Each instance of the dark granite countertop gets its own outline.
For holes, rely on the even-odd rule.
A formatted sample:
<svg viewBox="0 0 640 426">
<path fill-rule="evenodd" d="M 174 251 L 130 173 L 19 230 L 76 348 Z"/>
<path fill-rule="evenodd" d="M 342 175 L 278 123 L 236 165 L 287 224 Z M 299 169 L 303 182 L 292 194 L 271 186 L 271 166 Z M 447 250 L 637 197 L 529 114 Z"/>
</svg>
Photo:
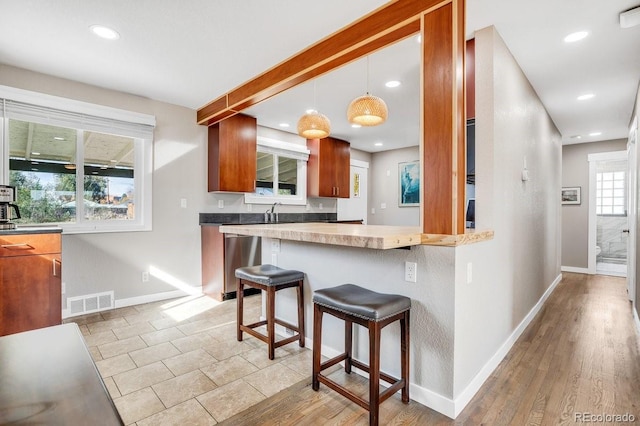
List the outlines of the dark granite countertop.
<svg viewBox="0 0 640 426">
<path fill-rule="evenodd" d="M 199 213 L 199 224 L 204 225 L 246 224 L 264 224 L 265 220 L 264 213 Z M 337 213 L 278 213 L 278 223 L 292 223 L 315 222 L 333 222 L 337 221 Z"/>
</svg>

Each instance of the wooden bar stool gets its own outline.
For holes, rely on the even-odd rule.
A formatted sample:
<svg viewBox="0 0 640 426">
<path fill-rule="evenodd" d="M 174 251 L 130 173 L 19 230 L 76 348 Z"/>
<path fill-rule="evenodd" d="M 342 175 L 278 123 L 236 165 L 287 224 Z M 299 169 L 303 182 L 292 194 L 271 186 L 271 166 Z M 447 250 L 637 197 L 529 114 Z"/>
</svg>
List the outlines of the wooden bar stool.
<svg viewBox="0 0 640 426">
<path fill-rule="evenodd" d="M 352 284 L 346 284 L 335 287 L 319 290 L 314 293 L 313 369 L 312 388 L 317 391 L 321 382 L 369 411 L 370 415 L 370 425 L 379 425 L 379 405 L 399 390 L 402 389 L 402 402 L 407 404 L 409 400 L 409 342 L 410 334 L 409 323 L 411 299 L 404 296 L 378 293 Z M 401 357 L 401 378 L 397 379 L 380 371 L 380 345 L 381 329 L 398 320 L 400 321 L 401 337 L 400 345 Z M 325 312 L 343 320 L 345 324 L 345 352 L 321 364 L 322 317 Z M 320 373 L 321 371 L 334 365 L 344 360 L 345 372 L 350 374 L 352 365 L 369 373 L 369 402 Z M 352 326 L 353 322 L 369 329 L 369 366 L 352 358 Z M 379 392 L 380 379 L 392 385 L 383 391 Z"/>
<path fill-rule="evenodd" d="M 304 321 L 304 302 L 303 291 L 304 273 L 296 270 L 287 270 L 268 264 L 235 269 L 235 275 L 239 280 L 237 294 L 237 341 L 243 341 L 243 332 L 246 332 L 268 344 L 269 359 L 274 360 L 274 349 L 299 339 L 299 346 L 303 348 L 305 344 Z M 247 325 L 243 324 L 243 306 L 244 286 L 257 288 L 266 292 L 267 299 L 266 306 L 266 320 Z M 278 290 L 295 287 L 297 291 L 298 325 L 294 325 L 279 319 L 275 318 L 275 294 Z M 275 322 L 294 331 L 295 335 L 279 341 L 275 341 Z M 267 334 L 258 333 L 254 328 L 267 324 Z"/>
</svg>

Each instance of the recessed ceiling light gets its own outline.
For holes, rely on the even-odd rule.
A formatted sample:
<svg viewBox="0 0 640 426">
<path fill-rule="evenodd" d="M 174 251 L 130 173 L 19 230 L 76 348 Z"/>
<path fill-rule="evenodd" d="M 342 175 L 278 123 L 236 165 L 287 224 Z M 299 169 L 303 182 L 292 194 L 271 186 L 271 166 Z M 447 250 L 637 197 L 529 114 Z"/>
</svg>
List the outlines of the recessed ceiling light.
<svg viewBox="0 0 640 426">
<path fill-rule="evenodd" d="M 90 28 L 93 33 L 98 36 L 105 39 L 112 40 L 116 40 L 120 38 L 120 34 L 116 31 L 110 28 L 100 25 L 92 25 Z"/>
<path fill-rule="evenodd" d="M 361 128 L 362 126 L 360 124 L 354 123 L 350 125 L 352 126 L 350 127 L 355 128 Z"/>
<path fill-rule="evenodd" d="M 289 123 L 280 123 L 279 126 L 283 128 L 287 128 L 291 126 L 290 125 Z"/>
<path fill-rule="evenodd" d="M 113 163 L 117 163 L 118 161 L 119 160 L 111 159 L 110 162 Z"/>
<path fill-rule="evenodd" d="M 568 35 L 564 38 L 564 42 L 570 43 L 578 41 L 583 39 L 588 36 L 588 32 L 586 31 L 578 31 L 580 32 L 575 32 Z"/>
<path fill-rule="evenodd" d="M 573 136 L 569 137 L 572 139 L 581 139 L 581 135 L 575 135 Z"/>
<path fill-rule="evenodd" d="M 577 97 L 577 100 L 581 101 L 583 100 L 587 100 L 593 98 L 595 95 L 592 93 L 587 93 L 589 94 L 584 94 Z"/>
<path fill-rule="evenodd" d="M 31 152 L 31 156 L 32 155 L 38 156 L 41 155 L 40 152 Z"/>
<path fill-rule="evenodd" d="M 401 82 L 396 80 L 392 80 L 385 83 L 385 86 L 389 88 L 393 88 L 397 87 L 401 85 Z"/>
<path fill-rule="evenodd" d="M 311 114 L 317 112 L 315 109 L 308 109 L 304 112 L 307 114 Z"/>
<path fill-rule="evenodd" d="M 383 143 L 382 142 L 378 142 L 373 145 L 375 146 L 383 146 Z"/>
<path fill-rule="evenodd" d="M 603 133 L 601 132 L 593 132 L 588 134 L 590 135 L 588 136 L 599 136 Z"/>
<path fill-rule="evenodd" d="M 57 136 L 52 139 L 59 141 L 63 141 L 66 140 L 62 137 Z"/>
</svg>

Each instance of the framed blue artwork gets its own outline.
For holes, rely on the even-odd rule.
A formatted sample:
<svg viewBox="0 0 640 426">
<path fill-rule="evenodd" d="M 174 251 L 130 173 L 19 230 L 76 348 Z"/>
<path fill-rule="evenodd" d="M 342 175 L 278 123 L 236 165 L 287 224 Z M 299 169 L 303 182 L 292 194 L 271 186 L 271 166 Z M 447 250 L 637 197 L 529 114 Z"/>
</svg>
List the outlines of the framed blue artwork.
<svg viewBox="0 0 640 426">
<path fill-rule="evenodd" d="M 399 207 L 419 206 L 420 202 L 420 163 L 418 160 L 413 162 L 407 162 L 399 163 Z"/>
</svg>

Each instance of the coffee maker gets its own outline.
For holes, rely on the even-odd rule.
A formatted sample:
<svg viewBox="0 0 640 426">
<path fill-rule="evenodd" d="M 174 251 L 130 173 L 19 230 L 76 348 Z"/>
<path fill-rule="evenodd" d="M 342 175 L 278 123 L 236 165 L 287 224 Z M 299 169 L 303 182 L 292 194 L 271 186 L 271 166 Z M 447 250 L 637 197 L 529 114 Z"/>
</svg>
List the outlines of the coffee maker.
<svg viewBox="0 0 640 426">
<path fill-rule="evenodd" d="M 9 221 L 13 219 L 20 219 L 20 214 L 18 206 L 14 204 L 16 200 L 16 192 L 14 186 L 0 185 L 0 230 L 7 229 L 15 229 L 16 224 Z M 12 218 L 12 209 L 15 214 Z"/>
</svg>

